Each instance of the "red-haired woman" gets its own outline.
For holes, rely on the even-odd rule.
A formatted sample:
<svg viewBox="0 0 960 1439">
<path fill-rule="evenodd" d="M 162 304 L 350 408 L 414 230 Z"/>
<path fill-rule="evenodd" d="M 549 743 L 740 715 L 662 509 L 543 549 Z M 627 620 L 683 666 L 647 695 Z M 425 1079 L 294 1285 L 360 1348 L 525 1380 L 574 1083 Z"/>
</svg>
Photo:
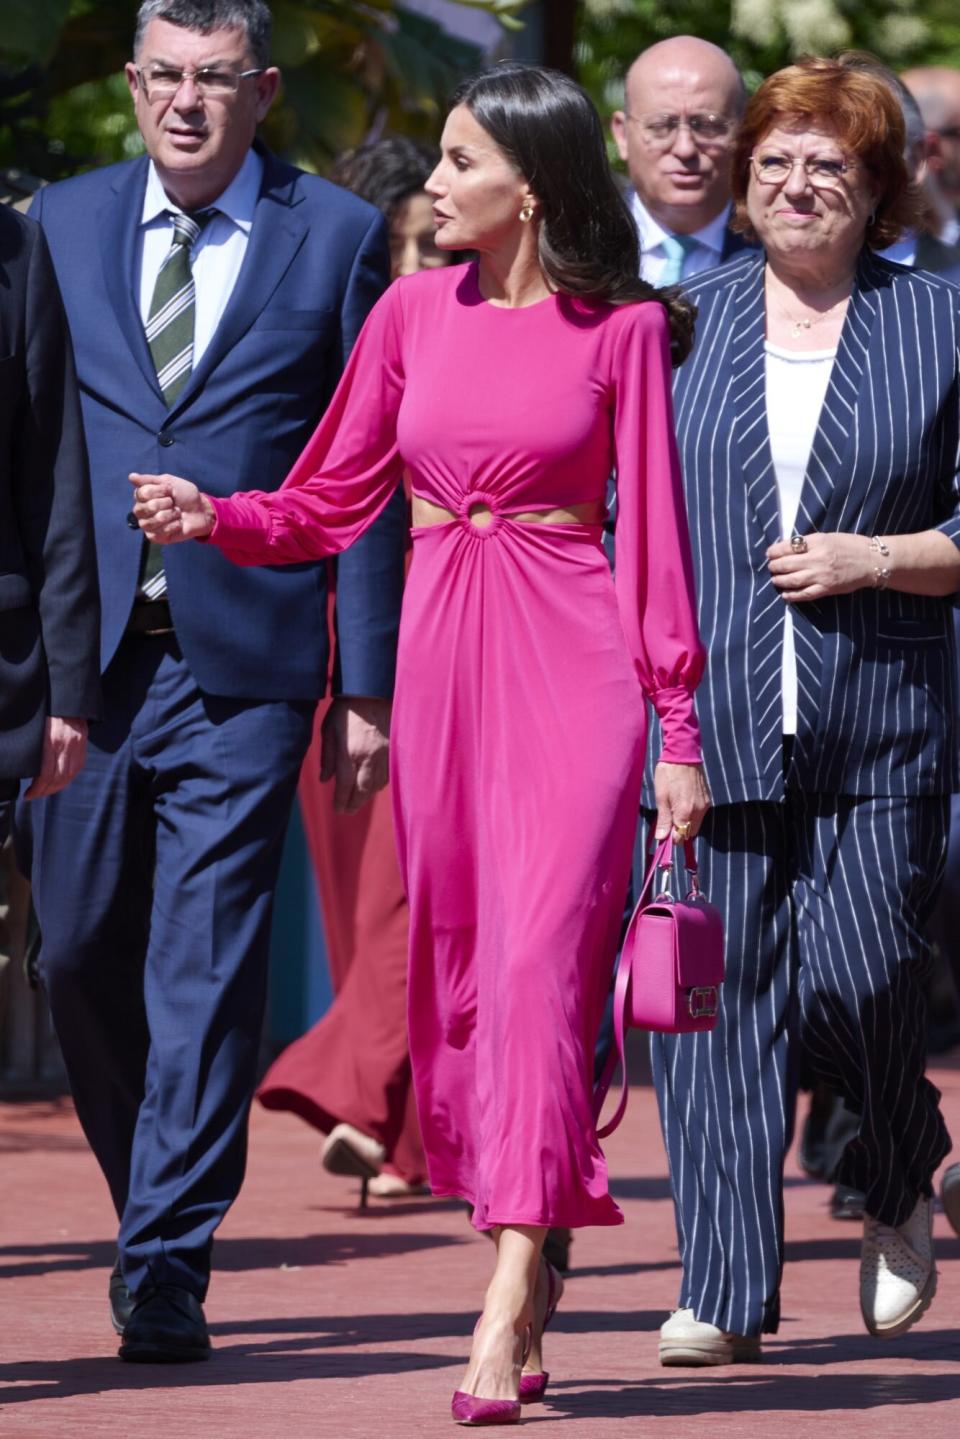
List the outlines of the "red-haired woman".
<svg viewBox="0 0 960 1439">
<path fill-rule="evenodd" d="M 715 1033 L 655 1039 L 654 1065 L 675 1193 L 683 1273 L 679 1307 L 660 1332 L 662 1363 L 712 1364 L 758 1357 L 761 1332 L 777 1329 L 783 1240 L 782 1169 L 792 1125 L 791 1039 L 800 1037 L 819 1078 L 843 1094 L 862 1121 L 835 1178 L 867 1195 L 860 1284 L 863 1321 L 874 1336 L 899 1335 L 925 1312 L 937 1284 L 931 1244 L 932 1178 L 950 1146 L 933 1086 L 924 1077 L 923 981 L 929 954 L 924 932 L 943 870 L 949 792 L 957 785 L 956 700 L 950 601 L 960 584 L 958 484 L 960 295 L 952 285 L 876 258 L 913 219 L 901 109 L 885 80 L 853 58 L 803 61 L 768 78 L 748 104 L 734 152 L 735 220 L 764 247 L 690 285 L 699 313 L 697 346 L 675 387 L 678 435 L 693 540 L 701 629 L 710 656 L 698 706 L 714 808 L 703 827 L 702 861 L 708 893 L 726 912 L 729 967 Z"/>
</svg>

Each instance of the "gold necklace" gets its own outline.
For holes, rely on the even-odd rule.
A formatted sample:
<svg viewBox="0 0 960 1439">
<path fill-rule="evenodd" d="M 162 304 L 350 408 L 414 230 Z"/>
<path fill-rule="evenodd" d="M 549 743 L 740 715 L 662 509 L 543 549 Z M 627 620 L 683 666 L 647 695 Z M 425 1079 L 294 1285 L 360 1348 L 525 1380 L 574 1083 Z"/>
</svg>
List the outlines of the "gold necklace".
<svg viewBox="0 0 960 1439">
<path fill-rule="evenodd" d="M 846 305 L 851 297 L 847 295 L 826 310 L 820 313 L 814 318 L 804 317 L 799 319 L 789 313 L 778 296 L 776 302 L 781 314 L 791 325 L 791 338 L 799 338 L 804 331 L 809 331 L 830 315 L 841 305 Z"/>
</svg>

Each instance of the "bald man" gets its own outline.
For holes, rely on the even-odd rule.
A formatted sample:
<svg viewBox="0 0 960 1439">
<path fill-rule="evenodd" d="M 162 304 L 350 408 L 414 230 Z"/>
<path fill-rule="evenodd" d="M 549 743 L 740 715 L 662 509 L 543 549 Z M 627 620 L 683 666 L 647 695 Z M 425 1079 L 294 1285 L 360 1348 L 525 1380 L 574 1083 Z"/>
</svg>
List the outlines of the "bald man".
<svg viewBox="0 0 960 1439">
<path fill-rule="evenodd" d="M 627 72 L 624 109 L 614 113 L 612 131 L 622 159 L 626 162 L 633 188 L 630 203 L 640 234 L 642 276 L 655 285 L 675 284 L 725 261 L 748 244 L 729 229 L 730 201 L 729 165 L 733 139 L 747 99 L 742 78 L 729 56 L 717 46 L 695 37 L 681 36 L 659 42 L 641 53 Z"/>
<path fill-rule="evenodd" d="M 940 239 L 954 245 L 960 238 L 960 115 L 960 70 L 946 67 L 917 67 L 904 72 L 901 79 L 919 104 L 928 136 L 928 165 L 942 202 Z"/>
</svg>

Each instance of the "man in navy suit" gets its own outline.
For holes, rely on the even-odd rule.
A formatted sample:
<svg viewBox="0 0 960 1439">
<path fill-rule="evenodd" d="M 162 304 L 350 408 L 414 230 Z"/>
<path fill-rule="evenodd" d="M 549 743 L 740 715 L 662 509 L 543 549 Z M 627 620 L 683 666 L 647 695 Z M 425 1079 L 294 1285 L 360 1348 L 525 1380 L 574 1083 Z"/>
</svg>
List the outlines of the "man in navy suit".
<svg viewBox="0 0 960 1439">
<path fill-rule="evenodd" d="M 254 140 L 278 89 L 280 72 L 269 64 L 270 13 L 263 0 L 143 0 L 127 77 L 148 156 L 45 189 L 33 205 L 50 245 L 74 336 L 91 468 L 103 604 L 102 653 L 105 713 L 80 784 L 31 810 L 32 880 L 42 935 L 42 971 L 81 1122 L 106 1176 L 119 1219 L 119 1263 L 111 1281 L 111 1315 L 128 1361 L 202 1360 L 210 1353 L 204 1315 L 213 1233 L 241 1186 L 265 990 L 271 909 L 282 844 L 318 697 L 328 675 L 327 582 L 324 566 L 240 570 L 200 545 L 159 556 L 128 523 L 131 471 L 153 473 L 175 465 L 217 494 L 278 487 L 322 414 L 365 316 L 388 281 L 388 253 L 381 215 L 352 194 L 280 162 Z M 324 767 L 341 808 L 354 809 L 387 779 L 386 749 L 403 569 L 405 507 L 400 493 L 375 528 L 340 561 L 337 582 L 336 700 L 325 733 Z"/>
<path fill-rule="evenodd" d="M 729 227 L 731 200 L 729 171 L 730 149 L 747 98 L 742 78 L 728 55 L 714 44 L 688 35 L 661 41 L 641 53 L 630 68 L 625 84 L 625 109 L 614 112 L 611 129 L 622 159 L 626 162 L 632 186 L 629 202 L 640 232 L 642 277 L 657 286 L 675 285 L 725 261 L 748 244 Z"/>
<path fill-rule="evenodd" d="M 25 797 L 36 800 L 65 788 L 82 768 L 86 751 L 88 719 L 96 717 L 100 704 L 97 641 L 99 611 L 89 488 L 73 359 L 64 315 L 44 238 L 33 222 L 0 205 L 0 844 L 7 836 L 10 812 L 23 778 L 33 779 Z"/>
</svg>

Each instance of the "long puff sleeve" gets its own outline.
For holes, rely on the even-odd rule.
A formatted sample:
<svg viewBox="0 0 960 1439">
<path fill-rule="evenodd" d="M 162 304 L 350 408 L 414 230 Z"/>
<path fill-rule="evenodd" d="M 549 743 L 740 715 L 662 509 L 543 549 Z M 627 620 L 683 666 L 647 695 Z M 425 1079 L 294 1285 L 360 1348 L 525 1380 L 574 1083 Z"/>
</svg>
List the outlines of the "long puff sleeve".
<svg viewBox="0 0 960 1439">
<path fill-rule="evenodd" d="M 369 313 L 327 411 L 281 488 L 274 492 L 244 491 L 227 498 L 209 497 L 217 517 L 209 540 L 237 565 L 253 565 L 292 563 L 323 558 L 343 551 L 371 526 L 395 492 L 402 475 L 402 461 L 397 448 L 397 417 L 403 390 L 401 301 L 398 282 L 389 288 Z"/>
<path fill-rule="evenodd" d="M 660 718 L 663 736 L 661 760 L 676 763 L 700 763 L 702 755 L 693 694 L 704 670 L 705 654 L 699 638 L 687 517 L 674 430 L 667 315 L 659 304 L 644 304 L 633 309 L 618 339 L 614 378 L 615 404 L 614 433 L 617 474 L 617 517 L 615 547 L 615 578 L 622 626 L 644 692 Z"/>
</svg>

